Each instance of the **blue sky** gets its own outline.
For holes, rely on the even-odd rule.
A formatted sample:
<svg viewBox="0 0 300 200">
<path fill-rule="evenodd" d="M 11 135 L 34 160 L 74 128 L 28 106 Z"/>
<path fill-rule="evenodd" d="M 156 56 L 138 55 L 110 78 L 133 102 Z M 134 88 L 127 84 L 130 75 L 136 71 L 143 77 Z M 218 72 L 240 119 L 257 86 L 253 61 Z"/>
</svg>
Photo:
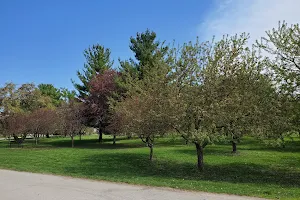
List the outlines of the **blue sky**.
<svg viewBox="0 0 300 200">
<path fill-rule="evenodd" d="M 174 0 L 154 0 L 150 1 L 134 0 L 90 0 L 86 1 L 82 0 L 0 0 L 0 86 L 11 81 L 19 84 L 27 82 L 42 83 L 51 83 L 58 87 L 73 88 L 70 79 L 76 79 L 76 71 L 83 68 L 84 58 L 82 53 L 84 49 L 93 44 L 99 43 L 111 49 L 117 67 L 117 58 L 126 59 L 132 56 L 128 46 L 130 37 L 149 28 L 157 33 L 159 39 L 171 42 L 174 38 L 179 44 L 194 39 L 198 36 L 202 39 L 209 39 L 213 35 L 231 34 L 243 31 L 249 32 L 256 37 L 264 33 L 270 25 L 276 25 L 277 21 L 285 19 L 289 22 L 296 23 L 300 21 L 298 10 L 299 0 L 287 0 L 283 2 L 279 0 L 253 0 L 188 0 L 184 1 Z M 268 12 L 261 10 L 267 6 Z M 273 7 L 267 4 L 268 1 Z"/>
</svg>

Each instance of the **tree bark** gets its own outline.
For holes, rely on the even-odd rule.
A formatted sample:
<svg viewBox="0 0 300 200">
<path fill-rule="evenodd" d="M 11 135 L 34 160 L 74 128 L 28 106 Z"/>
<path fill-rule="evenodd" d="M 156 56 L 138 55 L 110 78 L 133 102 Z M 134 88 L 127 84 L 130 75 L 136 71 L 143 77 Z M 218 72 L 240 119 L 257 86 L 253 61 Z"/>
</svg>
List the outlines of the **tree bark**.
<svg viewBox="0 0 300 200">
<path fill-rule="evenodd" d="M 114 135 L 113 138 L 113 145 L 117 144 L 116 143 L 116 135 Z"/>
<path fill-rule="evenodd" d="M 38 142 L 38 134 L 35 134 L 35 143 L 37 146 Z"/>
<path fill-rule="evenodd" d="M 19 148 L 20 146 L 21 140 L 18 138 L 19 137 L 13 134 L 14 139 L 15 141 L 18 145 Z"/>
<path fill-rule="evenodd" d="M 203 156 L 203 148 L 200 144 L 196 143 L 195 144 L 197 152 L 197 160 L 198 160 L 197 164 L 198 170 L 203 171 L 204 167 Z"/>
<path fill-rule="evenodd" d="M 102 143 L 103 139 L 103 133 L 102 128 L 99 128 L 98 133 L 99 133 L 99 137 L 98 142 L 101 143 Z"/>
<path fill-rule="evenodd" d="M 17 142 L 18 143 L 19 142 L 19 138 L 14 134 L 13 133 L 13 137 L 16 143 Z"/>
<path fill-rule="evenodd" d="M 74 148 L 74 138 L 72 134 L 71 138 L 72 142 L 72 148 Z"/>
<path fill-rule="evenodd" d="M 150 155 L 149 160 L 152 161 L 153 159 L 153 144 L 148 144 L 148 146 L 150 149 Z"/>
<path fill-rule="evenodd" d="M 232 153 L 237 153 L 237 146 L 236 142 L 232 141 Z"/>
<path fill-rule="evenodd" d="M 9 135 L 9 146 L 11 149 L 11 135 Z"/>
</svg>

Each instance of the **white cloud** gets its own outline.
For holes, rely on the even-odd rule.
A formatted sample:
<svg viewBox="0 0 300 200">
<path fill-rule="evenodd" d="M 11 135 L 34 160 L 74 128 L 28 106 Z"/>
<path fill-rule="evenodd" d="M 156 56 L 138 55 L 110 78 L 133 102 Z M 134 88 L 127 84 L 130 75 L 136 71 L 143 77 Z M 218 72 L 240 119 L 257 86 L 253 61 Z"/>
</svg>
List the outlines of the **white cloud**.
<svg viewBox="0 0 300 200">
<path fill-rule="evenodd" d="M 282 21 L 284 20 L 289 24 L 300 23 L 300 14 L 299 10 L 300 6 L 300 0 L 217 0 L 217 7 L 210 13 L 206 17 L 203 23 L 198 26 L 198 33 L 205 39 L 211 39 L 214 34 L 218 38 L 225 34 L 234 35 L 234 34 L 243 32 L 250 33 L 250 41 L 251 43 L 263 36 L 265 36 L 265 31 L 278 27 L 278 21 Z"/>
</svg>

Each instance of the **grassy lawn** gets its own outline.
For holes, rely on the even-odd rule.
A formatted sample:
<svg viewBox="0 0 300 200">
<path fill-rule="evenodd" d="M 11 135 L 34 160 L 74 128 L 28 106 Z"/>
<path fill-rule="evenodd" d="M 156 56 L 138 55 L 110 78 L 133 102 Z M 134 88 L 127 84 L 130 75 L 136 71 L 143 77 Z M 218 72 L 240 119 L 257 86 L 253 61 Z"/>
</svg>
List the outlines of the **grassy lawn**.
<svg viewBox="0 0 300 200">
<path fill-rule="evenodd" d="M 300 199 L 300 138 L 288 142 L 285 149 L 267 147 L 250 138 L 244 139 L 238 147 L 239 155 L 231 155 L 231 145 L 223 144 L 208 146 L 204 149 L 205 171 L 200 173 L 196 168 L 196 154 L 194 145 L 187 145 L 179 138 L 161 138 L 157 140 L 154 149 L 154 160 L 152 164 L 148 159 L 149 149 L 138 139 L 126 140 L 120 137 L 115 146 L 111 144 L 112 139 L 107 136 L 103 144 L 98 144 L 96 135 L 94 136 L 84 136 L 82 141 L 76 140 L 74 149 L 70 148 L 71 142 L 69 138 L 40 138 L 40 144 L 36 147 L 31 140 L 27 140 L 23 148 L 8 148 L 7 141 L 0 141 L 0 168 L 41 173 L 45 173 L 112 181 L 155 186 L 163 186 L 182 189 L 262 197 L 273 199 Z"/>
</svg>

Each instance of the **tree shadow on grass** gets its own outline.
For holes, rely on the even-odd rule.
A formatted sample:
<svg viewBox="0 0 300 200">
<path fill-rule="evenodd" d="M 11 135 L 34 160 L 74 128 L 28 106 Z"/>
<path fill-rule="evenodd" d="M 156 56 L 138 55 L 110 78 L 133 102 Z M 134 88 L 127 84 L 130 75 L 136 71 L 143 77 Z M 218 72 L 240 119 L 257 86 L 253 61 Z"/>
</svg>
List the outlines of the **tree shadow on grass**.
<svg viewBox="0 0 300 200">
<path fill-rule="evenodd" d="M 97 139 L 84 139 L 80 140 L 76 139 L 75 142 L 75 148 L 100 149 L 113 149 L 134 148 L 138 148 L 145 147 L 145 144 L 137 138 L 133 138 L 129 139 L 124 137 L 117 137 L 115 145 L 112 145 L 113 141 L 113 138 L 104 138 L 102 143 L 99 143 Z M 288 152 L 300 152 L 300 141 L 286 141 L 286 148 L 268 146 L 258 142 L 254 140 L 245 140 L 237 145 L 238 150 L 254 150 L 265 151 Z M 230 143 L 221 143 L 205 149 L 208 154 L 228 154 L 230 155 L 232 148 Z M 173 139 L 167 138 L 160 138 L 155 141 L 155 146 L 172 147 L 185 145 L 183 140 L 180 138 Z M 38 147 L 42 147 L 44 143 L 53 147 L 71 147 L 71 139 L 67 137 L 59 140 L 51 140 L 47 141 L 47 139 L 43 139 L 43 140 Z M 195 147 L 192 143 L 187 145 Z M 34 142 L 33 140 L 30 142 Z"/>
<path fill-rule="evenodd" d="M 238 152 L 237 154 L 233 154 L 230 152 L 226 150 L 218 148 L 218 146 L 214 146 L 216 147 L 214 148 L 209 147 L 204 150 L 204 158 L 209 155 L 226 157 L 241 156 L 245 153 L 243 152 Z M 278 163 L 276 164 L 280 164 L 282 168 L 285 167 L 294 168 L 298 168 L 300 165 L 300 157 L 290 156 L 282 156 L 276 158 Z M 176 149 L 175 148 L 174 153 L 178 154 L 183 154 L 192 156 L 196 158 L 196 149 Z M 242 159 L 243 159 L 243 157 L 239 157 Z M 230 159 L 232 158 L 227 158 Z"/>
<path fill-rule="evenodd" d="M 195 181 L 200 180 L 220 182 L 239 183 L 272 184 L 279 185 L 283 187 L 300 187 L 300 173 L 293 172 L 285 170 L 276 170 L 262 165 L 252 164 L 234 163 L 218 165 L 214 165 L 206 164 L 203 172 L 198 171 L 193 163 L 168 161 L 165 161 L 157 159 L 152 162 L 148 161 L 145 154 L 134 154 L 126 152 L 122 153 L 118 153 L 98 155 L 92 155 L 81 160 L 80 165 L 65 168 L 65 172 L 71 174 L 79 174 L 88 177 L 99 177 L 105 179 L 112 179 L 112 177 L 118 177 L 118 179 L 129 180 L 133 177 L 149 177 L 185 180 L 191 180 Z"/>
<path fill-rule="evenodd" d="M 74 148 L 87 149 L 119 149 L 132 148 L 136 148 L 145 147 L 144 143 L 140 142 L 129 143 L 120 143 L 118 142 L 124 140 L 123 138 L 117 139 L 115 145 L 111 144 L 113 140 L 109 138 L 105 138 L 102 143 L 99 143 L 97 139 L 86 139 L 80 140 L 76 139 L 74 142 L 75 145 Z M 16 143 L 11 143 L 11 148 L 41 148 L 39 149 L 48 148 L 71 148 L 71 139 L 68 137 L 64 138 L 57 138 L 53 139 L 53 138 L 48 139 L 46 138 L 42 138 L 39 140 L 37 145 L 36 145 L 34 140 L 25 140 L 23 144 L 19 147 Z M 0 141 L 0 148 L 10 148 L 8 141 Z"/>
<path fill-rule="evenodd" d="M 117 139 L 115 145 L 112 144 L 112 139 L 108 138 L 105 138 L 100 144 L 97 139 L 91 139 L 75 140 L 74 143 L 75 144 L 74 148 L 94 149 L 114 149 L 133 148 L 137 148 L 144 147 L 144 145 L 141 141 L 141 143 L 117 143 L 123 139 Z M 69 138 L 64 138 L 66 139 L 45 141 L 43 143 L 51 146 L 52 147 L 62 147 L 66 148 L 71 147 L 71 139 Z"/>
<path fill-rule="evenodd" d="M 113 138 L 104 138 L 100 144 L 97 139 L 86 139 L 79 140 L 77 137 L 74 142 L 74 148 L 91 149 L 113 149 L 138 148 L 145 147 L 145 144 L 138 138 L 132 138 L 130 139 L 122 137 L 117 137 L 115 146 L 113 143 Z M 42 148 L 40 149 L 47 148 L 71 148 L 71 137 L 61 137 L 59 138 L 40 138 L 37 145 L 35 144 L 35 140 L 26 139 L 22 145 L 18 146 L 17 144 L 13 143 L 11 145 L 12 148 Z M 179 140 L 174 141 L 165 139 L 159 139 L 155 141 L 155 145 L 159 146 L 168 147 L 181 146 L 182 142 Z M 0 148 L 10 148 L 8 141 L 0 141 Z"/>
<path fill-rule="evenodd" d="M 219 145 L 208 145 L 208 146 L 204 148 L 204 157 L 208 155 L 223 156 L 236 156 L 240 155 L 240 151 L 238 151 L 243 149 L 241 148 L 236 149 L 238 150 L 236 154 L 233 154 L 231 144 L 229 144 L 226 146 L 221 145 L 217 144 Z M 173 150 L 175 154 L 177 153 L 191 155 L 195 157 L 196 157 L 196 150 L 195 145 L 190 144 L 189 147 L 191 148 L 177 148 Z"/>
<path fill-rule="evenodd" d="M 145 144 L 138 138 L 132 138 L 128 139 L 127 137 L 117 137 L 115 146 L 113 143 L 113 137 L 109 137 L 105 136 L 100 144 L 97 138 L 90 139 L 84 138 L 80 141 L 77 137 L 74 141 L 74 148 L 95 149 L 115 149 L 134 148 L 138 148 L 145 147 Z M 57 138 L 40 138 L 37 145 L 35 144 L 35 140 L 26 139 L 21 147 L 28 148 L 71 148 L 71 137 L 59 137 Z M 173 146 L 181 146 L 183 142 L 179 139 L 174 140 L 169 138 L 160 138 L 156 140 L 155 144 L 158 146 L 170 147 Z M 0 147 L 9 147 L 7 142 L 5 145 L 3 141 L 0 141 Z"/>
<path fill-rule="evenodd" d="M 294 153 L 300 153 L 300 140 L 295 140 L 293 141 L 286 141 L 285 143 L 285 147 L 274 146 L 263 144 L 262 145 L 264 146 L 255 146 L 247 148 L 243 148 L 243 149 L 248 150 L 254 150 L 271 151 L 281 152 Z"/>
<path fill-rule="evenodd" d="M 242 141 L 241 142 L 237 144 L 237 149 L 240 150 L 267 151 L 285 152 L 290 153 L 296 152 L 300 152 L 300 140 L 290 140 L 285 142 L 285 147 L 275 146 L 273 146 L 266 144 L 262 141 L 260 141 L 252 139 L 242 139 Z M 217 143 L 216 146 L 212 146 L 214 147 L 218 146 L 218 147 L 229 150 L 230 151 L 232 150 L 231 143 L 229 142 L 224 142 L 220 143 Z"/>
</svg>

